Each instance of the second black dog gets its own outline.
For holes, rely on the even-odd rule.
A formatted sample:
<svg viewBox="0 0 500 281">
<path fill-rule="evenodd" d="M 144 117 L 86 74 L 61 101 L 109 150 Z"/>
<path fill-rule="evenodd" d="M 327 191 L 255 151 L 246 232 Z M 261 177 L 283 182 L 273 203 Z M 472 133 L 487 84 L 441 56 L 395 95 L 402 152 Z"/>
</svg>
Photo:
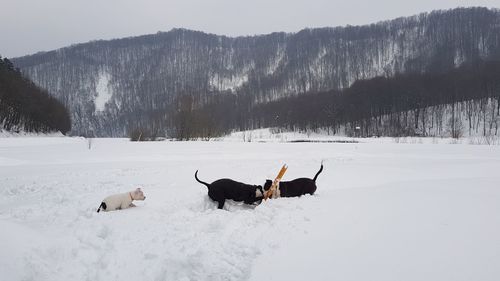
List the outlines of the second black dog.
<svg viewBox="0 0 500 281">
<path fill-rule="evenodd" d="M 317 187 L 315 182 L 318 176 L 323 170 L 323 164 L 320 169 L 314 177 L 313 179 L 305 178 L 298 178 L 294 180 L 290 181 L 283 181 L 279 182 L 279 187 L 276 192 L 276 197 L 298 197 L 302 195 L 309 194 L 313 195 L 317 188 Z M 272 184 L 272 180 L 266 180 L 264 187 L 265 191 L 269 190 Z"/>
<path fill-rule="evenodd" d="M 198 179 L 197 175 L 198 171 L 196 171 L 195 175 L 195 179 L 200 183 L 207 186 L 208 190 L 208 196 L 213 200 L 218 202 L 218 208 L 222 209 L 224 205 L 226 199 L 230 199 L 236 201 L 242 201 L 247 204 L 252 204 L 263 199 L 263 191 L 262 186 L 256 185 L 250 185 L 239 182 L 229 179 L 220 179 L 213 182 L 209 184 Z"/>
</svg>

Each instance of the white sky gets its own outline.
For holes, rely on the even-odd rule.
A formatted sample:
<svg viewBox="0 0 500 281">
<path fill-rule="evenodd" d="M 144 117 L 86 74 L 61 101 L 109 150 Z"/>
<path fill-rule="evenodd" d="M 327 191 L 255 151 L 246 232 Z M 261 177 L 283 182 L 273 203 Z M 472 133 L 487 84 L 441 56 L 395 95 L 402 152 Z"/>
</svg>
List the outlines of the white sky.
<svg viewBox="0 0 500 281">
<path fill-rule="evenodd" d="M 264 34 L 278 31 L 295 32 L 307 27 L 318 27 L 368 24 L 382 20 L 387 20 L 402 16 L 408 16 L 432 10 L 474 6 L 493 7 L 500 8 L 500 0 L 319 0 L 300 1 L 296 0 L 123 0 L 0 0 L 0 54 L 4 57 L 14 57 L 44 51 L 48 51 L 73 44 L 93 40 L 118 38 L 155 33 L 159 31 L 167 31 L 175 27 L 184 28 L 230 36 Z"/>
</svg>

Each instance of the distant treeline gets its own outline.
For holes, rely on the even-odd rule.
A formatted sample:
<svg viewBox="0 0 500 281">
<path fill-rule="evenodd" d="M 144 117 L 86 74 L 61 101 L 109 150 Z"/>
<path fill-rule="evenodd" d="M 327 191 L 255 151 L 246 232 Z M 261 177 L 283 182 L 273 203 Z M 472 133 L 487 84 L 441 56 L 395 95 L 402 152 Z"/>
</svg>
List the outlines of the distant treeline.
<svg viewBox="0 0 500 281">
<path fill-rule="evenodd" d="M 14 68 L 13 64 L 6 58 L 2 59 L 0 56 L 0 129 L 11 131 L 44 132 L 59 131 L 66 134 L 71 128 L 71 123 L 68 111 L 61 103 L 51 96 L 45 91 L 41 89 L 28 79 L 22 76 L 19 70 Z"/>
<path fill-rule="evenodd" d="M 251 101 L 243 96 L 237 96 L 229 94 L 215 96 L 205 106 L 197 108 L 188 95 L 183 95 L 179 100 L 172 126 L 175 128 L 174 135 L 180 138 L 211 137 L 225 134 L 234 129 L 242 130 L 269 127 L 276 127 L 292 130 L 302 130 L 324 128 L 336 133 L 365 136 L 409 136 L 414 135 L 458 137 L 467 133 L 471 135 L 497 135 L 500 122 L 499 112 L 500 88 L 500 62 L 496 61 L 480 62 L 467 64 L 446 73 L 397 75 L 391 78 L 379 77 L 373 79 L 357 81 L 348 89 L 305 94 L 286 98 L 263 104 L 252 105 Z"/>
</svg>

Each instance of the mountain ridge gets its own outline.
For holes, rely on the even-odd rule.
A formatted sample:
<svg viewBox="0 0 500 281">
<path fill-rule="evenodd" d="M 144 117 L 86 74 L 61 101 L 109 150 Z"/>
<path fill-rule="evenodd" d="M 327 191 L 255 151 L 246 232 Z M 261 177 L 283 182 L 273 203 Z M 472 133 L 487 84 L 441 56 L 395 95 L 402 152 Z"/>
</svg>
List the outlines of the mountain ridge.
<svg viewBox="0 0 500 281">
<path fill-rule="evenodd" d="M 399 16 L 391 19 L 381 20 L 372 23 L 364 24 L 349 24 L 334 26 L 310 27 L 305 27 L 297 31 L 288 32 L 282 31 L 275 31 L 267 33 L 259 33 L 251 35 L 238 35 L 234 36 L 212 32 L 194 29 L 179 27 L 174 27 L 167 31 L 160 30 L 155 33 L 151 33 L 139 35 L 134 35 L 104 39 L 96 39 L 83 42 L 77 42 L 56 49 L 45 51 L 39 51 L 34 53 L 13 57 L 11 57 L 11 60 L 33 56 L 36 56 L 58 51 L 62 49 L 76 47 L 90 43 L 114 41 L 119 40 L 137 39 L 178 31 L 185 31 L 199 33 L 203 33 L 203 34 L 234 39 L 261 36 L 266 36 L 276 34 L 293 35 L 305 30 L 332 29 L 340 28 L 359 27 L 382 24 L 385 24 L 392 21 L 414 18 L 435 13 L 447 12 L 456 10 L 479 9 L 485 9 L 490 11 L 499 12 L 500 8 L 488 8 L 480 6 L 474 6 L 472 7 L 460 7 L 449 9 L 441 9 L 418 13 L 418 14 L 407 16 Z"/>
<path fill-rule="evenodd" d="M 454 68 L 466 61 L 500 59 L 500 13 L 497 9 L 475 8 L 459 8 L 451 10 L 437 11 L 360 26 L 330 27 L 302 30 L 296 33 L 277 32 L 258 36 L 229 37 L 182 29 L 174 29 L 168 32 L 119 39 L 95 41 L 36 55 L 13 59 L 14 63 L 38 85 L 44 88 L 70 108 L 75 134 L 82 134 L 89 130 L 100 136 L 124 136 L 132 128 L 152 121 L 151 116 L 144 116 L 144 112 L 163 115 L 165 131 L 171 126 L 172 113 L 179 97 L 183 95 L 194 96 L 194 106 L 200 106 L 219 93 L 230 92 L 246 100 L 251 104 L 262 103 L 304 93 L 346 88 L 356 81 L 381 76 L 389 77 L 399 73 L 443 72 Z M 101 96 L 110 96 L 101 110 L 97 110 L 96 99 Z"/>
</svg>

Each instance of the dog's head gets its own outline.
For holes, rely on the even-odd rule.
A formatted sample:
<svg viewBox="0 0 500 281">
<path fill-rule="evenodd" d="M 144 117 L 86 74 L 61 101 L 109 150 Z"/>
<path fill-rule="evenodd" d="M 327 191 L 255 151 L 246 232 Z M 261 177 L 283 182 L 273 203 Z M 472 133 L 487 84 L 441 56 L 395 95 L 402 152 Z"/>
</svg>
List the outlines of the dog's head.
<svg viewBox="0 0 500 281">
<path fill-rule="evenodd" d="M 255 197 L 258 198 L 264 197 L 264 193 L 263 189 L 261 185 L 256 185 L 255 188 Z"/>
<path fill-rule="evenodd" d="M 265 192 L 269 191 L 274 181 L 267 179 L 264 185 L 264 192 Z M 281 192 L 278 184 L 278 188 L 272 192 L 271 198 L 277 198 L 281 196 Z"/>
<path fill-rule="evenodd" d="M 139 188 L 137 188 L 137 189 L 130 193 L 133 199 L 136 200 L 145 200 L 146 197 L 144 196 L 143 191 Z"/>
<path fill-rule="evenodd" d="M 272 185 L 273 181 L 268 179 L 267 179 L 264 185 L 264 191 L 265 191 L 269 190 Z"/>
</svg>

